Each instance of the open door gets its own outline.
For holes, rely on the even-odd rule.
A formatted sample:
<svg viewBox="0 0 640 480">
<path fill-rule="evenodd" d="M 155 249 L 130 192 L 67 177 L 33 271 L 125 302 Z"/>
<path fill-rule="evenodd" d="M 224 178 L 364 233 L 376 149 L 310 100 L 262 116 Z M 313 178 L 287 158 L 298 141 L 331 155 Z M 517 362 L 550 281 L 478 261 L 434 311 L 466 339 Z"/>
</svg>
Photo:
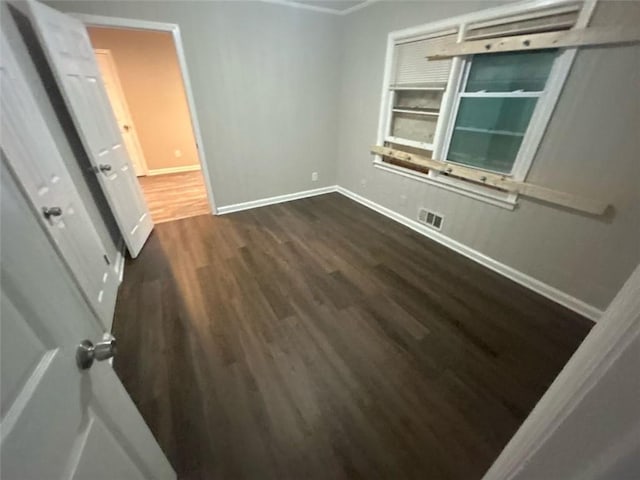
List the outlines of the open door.
<svg viewBox="0 0 640 480">
<path fill-rule="evenodd" d="M 27 11 L 72 118 L 75 126 L 131 255 L 136 258 L 153 228 L 153 223 L 127 152 L 109 101 L 86 29 L 80 21 L 35 1 L 29 1 Z"/>
<path fill-rule="evenodd" d="M 2 317 L 0 359 L 2 370 L 0 381 L 1 406 L 0 475 L 4 480 L 53 479 L 95 480 L 100 479 L 138 480 L 147 479 L 175 480 L 176 475 L 113 369 L 104 358 L 114 353 L 113 340 L 102 340 L 102 328 L 55 251 L 33 208 L 8 169 L 3 155 L 0 165 L 0 241 L 2 245 L 0 256 L 0 311 Z M 99 353 L 91 366 L 76 360 L 79 343 L 84 340 L 101 343 Z"/>
<path fill-rule="evenodd" d="M 104 246 L 66 168 L 58 149 L 28 87 L 27 82 L 20 69 L 3 34 L 1 34 L 0 80 L 1 132 L 0 143 L 7 163 L 34 209 L 38 212 L 40 221 L 77 281 L 78 286 L 102 322 L 105 331 L 110 331 L 119 283 L 119 274 L 116 259 L 108 257 Z"/>
</svg>

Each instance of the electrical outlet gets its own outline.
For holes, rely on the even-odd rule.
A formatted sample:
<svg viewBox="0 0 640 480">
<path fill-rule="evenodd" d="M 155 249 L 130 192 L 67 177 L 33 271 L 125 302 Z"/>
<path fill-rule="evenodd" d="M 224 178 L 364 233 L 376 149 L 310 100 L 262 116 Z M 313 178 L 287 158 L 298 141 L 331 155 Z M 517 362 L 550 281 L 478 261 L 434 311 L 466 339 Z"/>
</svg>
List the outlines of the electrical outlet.
<svg viewBox="0 0 640 480">
<path fill-rule="evenodd" d="M 360 182 L 362 187 L 366 187 L 367 185 L 367 180 L 363 178 Z"/>
<path fill-rule="evenodd" d="M 407 199 L 407 195 L 404 195 L 404 194 L 400 196 L 400 205 L 402 206 L 406 206 L 408 198 Z"/>
<path fill-rule="evenodd" d="M 313 182 L 319 181 L 318 180 L 318 172 L 312 172 L 312 174 L 311 178 Z"/>
<path fill-rule="evenodd" d="M 178 158 L 182 157 L 182 151 L 180 149 L 176 149 L 174 152 L 175 157 Z"/>
</svg>

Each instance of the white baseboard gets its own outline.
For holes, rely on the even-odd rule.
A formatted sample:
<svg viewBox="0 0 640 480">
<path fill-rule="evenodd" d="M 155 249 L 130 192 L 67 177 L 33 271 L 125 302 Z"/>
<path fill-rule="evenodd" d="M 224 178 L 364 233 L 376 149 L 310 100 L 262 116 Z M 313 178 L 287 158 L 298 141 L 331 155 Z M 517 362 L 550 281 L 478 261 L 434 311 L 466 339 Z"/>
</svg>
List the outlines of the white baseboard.
<svg viewBox="0 0 640 480">
<path fill-rule="evenodd" d="M 304 191 L 272 197 L 246 202 L 224 206 L 217 207 L 217 214 L 221 215 L 270 205 L 314 196 L 334 192 L 339 188 L 335 185 L 325 187 Z"/>
<path fill-rule="evenodd" d="M 411 219 L 378 204 L 338 185 L 336 191 L 347 197 L 384 215 L 475 261 L 480 264 L 556 302 L 594 321 L 598 320 L 603 312 L 599 309 L 558 289 L 485 255 L 484 254 L 429 228 L 415 220 Z"/>
<path fill-rule="evenodd" d="M 197 164 L 177 167 L 172 167 L 157 169 L 152 169 L 148 170 L 147 175 L 151 176 L 168 174 L 177 173 L 189 172 L 194 171 L 201 170 L 201 166 L 198 162 Z"/>
</svg>

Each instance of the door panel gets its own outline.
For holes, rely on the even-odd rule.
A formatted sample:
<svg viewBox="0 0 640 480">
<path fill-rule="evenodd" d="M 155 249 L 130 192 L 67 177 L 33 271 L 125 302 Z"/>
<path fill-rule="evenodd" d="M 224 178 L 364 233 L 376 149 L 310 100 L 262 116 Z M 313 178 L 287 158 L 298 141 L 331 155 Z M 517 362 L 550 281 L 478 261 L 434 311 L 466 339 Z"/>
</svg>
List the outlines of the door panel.
<svg viewBox="0 0 640 480">
<path fill-rule="evenodd" d="M 144 477 L 134 463 L 122 449 L 118 442 L 100 420 L 91 411 L 91 420 L 84 438 L 81 454 L 70 478 L 74 479 L 110 480 L 123 478 L 144 480 Z M 115 464 L 110 460 L 114 458 L 122 459 Z"/>
<path fill-rule="evenodd" d="M 47 126 L 28 87 L 26 81 L 3 35 L 2 40 L 3 55 L 0 64 L 0 81 L 3 94 L 0 100 L 3 114 L 1 119 L 2 133 L 2 146 L 6 160 L 30 200 L 35 211 L 39 213 L 49 235 L 54 239 L 56 246 L 77 280 L 79 286 L 101 320 L 105 330 L 110 330 L 114 311 L 119 279 L 115 260 L 107 257 L 106 250 L 76 189 Z M 44 216 L 42 208 L 60 208 L 59 215 Z"/>
<path fill-rule="evenodd" d="M 108 362 L 97 362 L 91 369 L 82 371 L 77 368 L 75 358 L 76 345 L 83 339 L 98 340 L 103 330 L 60 259 L 55 253 L 51 242 L 11 173 L 3 156 L 0 166 L 0 240 L 2 247 L 0 258 L 0 304 L 2 349 L 0 353 L 3 383 L 0 455 L 0 476 L 7 480 L 52 479 L 76 478 L 80 480 L 98 478 L 97 469 L 103 472 L 102 478 L 136 479 L 175 479 L 175 474 Z M 25 346 L 29 352 L 23 353 L 17 346 Z M 14 348 L 3 348 L 14 343 Z"/>
<path fill-rule="evenodd" d="M 0 338 L 2 354 L 3 358 L 11 359 L 11 365 L 3 361 L 0 366 L 0 388 L 2 409 L 0 414 L 5 415 L 5 407 L 13 402 L 24 385 L 32 372 L 47 350 L 42 341 L 29 326 L 22 319 L 18 310 L 2 291 L 0 299 L 0 308 L 2 315 L 2 334 Z"/>
<path fill-rule="evenodd" d="M 117 70 L 110 51 L 102 49 L 96 49 L 95 54 L 109 101 L 120 130 L 120 133 L 125 143 L 126 149 L 137 176 L 142 176 L 147 174 L 147 169 L 142 149 L 137 134 L 118 75 Z"/>
<path fill-rule="evenodd" d="M 81 22 L 35 1 L 27 4 L 33 24 L 84 146 L 94 167 L 100 183 L 132 257 L 137 256 L 153 228 L 153 224 L 139 185 L 136 179 L 106 93 L 86 29 Z"/>
</svg>

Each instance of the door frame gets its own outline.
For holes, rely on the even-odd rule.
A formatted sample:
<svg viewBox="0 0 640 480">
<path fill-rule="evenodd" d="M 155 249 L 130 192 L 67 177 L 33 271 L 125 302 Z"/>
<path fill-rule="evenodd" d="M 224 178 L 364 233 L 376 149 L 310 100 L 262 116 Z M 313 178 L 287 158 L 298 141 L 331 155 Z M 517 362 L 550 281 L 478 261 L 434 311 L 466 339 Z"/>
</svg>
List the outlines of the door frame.
<svg viewBox="0 0 640 480">
<path fill-rule="evenodd" d="M 217 214 L 212 183 L 208 165 L 205 156 L 201 132 L 196 111 L 194 98 L 192 90 L 181 37 L 180 28 L 178 24 L 114 17 L 69 12 L 67 14 L 83 22 L 85 26 L 156 31 L 168 32 L 172 34 L 182 78 L 186 97 L 199 160 L 204 177 L 209 206 L 213 214 Z"/>
<path fill-rule="evenodd" d="M 118 92 L 118 95 L 130 123 L 134 125 L 133 132 L 133 141 L 136 143 L 138 152 L 134 161 L 134 156 L 129 151 L 129 155 L 132 163 L 137 164 L 141 171 L 143 176 L 145 176 L 149 174 L 148 166 L 145 158 L 144 153 L 138 138 L 137 129 L 129 108 L 120 79 L 120 76 L 111 49 L 93 48 L 95 55 L 104 55 L 109 63 L 114 76 L 113 81 Z"/>
</svg>

